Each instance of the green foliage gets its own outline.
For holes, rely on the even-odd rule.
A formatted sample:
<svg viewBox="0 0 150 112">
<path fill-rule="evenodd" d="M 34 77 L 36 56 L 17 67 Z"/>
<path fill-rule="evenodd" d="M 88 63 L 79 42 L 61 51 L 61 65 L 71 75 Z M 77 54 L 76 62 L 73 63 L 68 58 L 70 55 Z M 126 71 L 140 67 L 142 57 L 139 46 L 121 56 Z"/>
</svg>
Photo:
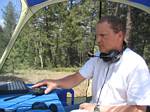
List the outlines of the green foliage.
<svg viewBox="0 0 150 112">
<path fill-rule="evenodd" d="M 0 57 L 1 57 L 4 50 L 4 42 L 3 29 L 1 25 L 0 26 Z"/>
<path fill-rule="evenodd" d="M 133 26 L 132 28 L 130 42 L 131 40 L 130 44 L 131 42 L 131 48 L 137 52 L 139 54 L 147 60 L 145 61 L 149 64 L 147 65 L 150 65 L 150 61 L 149 54 L 150 56 L 149 50 L 150 40 L 149 35 L 150 37 L 149 31 L 150 33 L 150 25 L 149 27 L 150 21 L 150 15 L 139 10 L 137 10 L 133 9 L 132 12 L 132 26 Z"/>
<path fill-rule="evenodd" d="M 65 3 L 60 3 L 44 8 L 34 15 L 30 20 L 25 26 L 18 39 L 13 49 L 13 52 L 9 55 L 14 55 L 15 61 L 14 67 L 18 69 L 18 68 L 23 69 L 28 67 L 37 69 L 38 68 L 47 68 L 47 69 L 55 67 L 73 67 L 82 65 L 87 58 L 87 52 L 90 50 L 93 43 L 94 37 L 94 32 L 91 31 L 92 28 L 95 28 L 96 18 L 92 17 L 93 10 L 89 10 L 89 9 L 94 7 L 92 1 L 88 1 L 76 7 L 72 7 L 71 11 L 67 9 L 67 4 Z"/>
<path fill-rule="evenodd" d="M 68 68 L 64 67 L 60 67 L 58 68 L 54 68 L 50 70 L 52 71 L 59 72 L 63 72 L 61 71 L 66 72 L 75 72 L 79 70 L 79 68 L 75 67 L 70 67 Z"/>
<path fill-rule="evenodd" d="M 95 33 L 95 25 L 99 18 L 99 1 L 86 0 L 81 4 L 76 6 L 72 6 L 69 10 L 66 3 L 60 3 L 51 5 L 42 9 L 32 17 L 24 27 L 17 40 L 8 58 L 4 67 L 10 66 L 8 70 L 19 69 L 49 69 L 53 68 L 53 70 L 60 71 L 71 71 L 69 70 L 75 71 L 88 59 L 87 52 L 93 50 L 94 37 Z M 130 38 L 131 48 L 137 52 L 145 58 L 150 67 L 150 46 L 149 35 L 150 29 L 149 25 L 150 19 L 150 15 L 136 9 L 132 9 L 132 29 Z M 127 5 L 116 4 L 108 2 L 103 2 L 102 11 L 102 15 L 110 15 L 115 14 L 125 18 L 127 14 Z M 5 22 L 6 27 L 10 23 L 8 17 Z M 15 23 L 15 19 L 12 19 L 13 21 L 10 28 L 14 27 Z M 10 18 L 14 18 L 15 12 L 10 12 L 14 15 Z M 6 30 L 11 33 L 11 29 Z M 4 12 L 9 12 L 9 9 Z M 74 67 L 71 70 L 70 67 Z M 97 49 L 97 47 L 94 48 Z"/>
<path fill-rule="evenodd" d="M 13 32 L 16 25 L 16 20 L 17 14 L 15 13 L 15 9 L 12 2 L 10 0 L 4 10 L 1 11 L 3 11 L 4 27 L 2 29 L 2 35 L 0 35 L 0 45 L 1 43 L 0 47 L 2 48 L 0 48 L 1 52 L 4 52 L 5 48 L 7 45 Z M 3 68 L 9 71 L 13 71 L 14 69 L 14 60 L 15 62 L 14 57 L 15 59 L 14 55 L 15 57 L 14 53 L 8 57 L 6 63 L 5 67 Z"/>
<path fill-rule="evenodd" d="M 7 7 L 6 5 L 5 10 L 3 10 L 3 14 L 4 24 L 4 28 L 3 28 L 5 40 L 6 41 L 8 42 L 11 36 L 16 24 L 16 19 L 17 15 L 16 15 L 14 7 L 12 2 L 10 1 L 9 0 Z"/>
</svg>

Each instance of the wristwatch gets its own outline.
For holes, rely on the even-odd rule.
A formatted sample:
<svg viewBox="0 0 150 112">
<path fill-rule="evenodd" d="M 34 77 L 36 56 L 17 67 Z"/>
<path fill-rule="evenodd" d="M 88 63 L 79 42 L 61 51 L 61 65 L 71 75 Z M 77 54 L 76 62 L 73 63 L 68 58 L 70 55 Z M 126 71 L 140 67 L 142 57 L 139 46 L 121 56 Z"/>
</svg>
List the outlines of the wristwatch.
<svg viewBox="0 0 150 112">
<path fill-rule="evenodd" d="M 97 104 L 94 108 L 94 112 L 100 112 L 100 106 L 98 105 Z"/>
</svg>

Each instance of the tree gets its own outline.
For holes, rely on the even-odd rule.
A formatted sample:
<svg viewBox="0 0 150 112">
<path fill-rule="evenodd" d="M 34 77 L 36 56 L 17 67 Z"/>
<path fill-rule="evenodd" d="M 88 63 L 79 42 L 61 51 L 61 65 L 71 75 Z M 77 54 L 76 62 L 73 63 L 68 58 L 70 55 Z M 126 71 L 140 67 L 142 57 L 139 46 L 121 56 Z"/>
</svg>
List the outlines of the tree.
<svg viewBox="0 0 150 112">
<path fill-rule="evenodd" d="M 4 24 L 4 28 L 3 28 L 5 40 L 7 40 L 7 42 L 8 42 L 11 36 L 14 29 L 15 29 L 16 23 L 16 19 L 17 15 L 15 11 L 15 9 L 12 2 L 10 0 L 5 8 L 5 10 L 3 10 L 3 14 Z"/>
<path fill-rule="evenodd" d="M 0 26 L 0 57 L 1 57 L 4 49 L 3 36 L 3 29 L 1 25 Z"/>
<path fill-rule="evenodd" d="M 131 22 L 132 24 L 131 17 L 131 9 L 128 5 L 128 10 L 126 20 L 126 31 L 125 40 L 127 41 L 129 46 L 130 46 L 130 42 L 129 42 L 131 27 L 132 29 Z"/>
<path fill-rule="evenodd" d="M 149 38 L 150 34 L 149 36 L 150 29 L 149 25 L 150 23 L 150 15 L 140 10 L 134 9 L 133 8 L 131 12 L 132 26 L 132 32 L 130 36 L 131 36 L 130 40 L 131 46 L 131 48 L 137 52 L 146 59 L 147 63 L 150 64 L 149 59 L 150 61 L 149 57 L 150 53 L 149 55 L 149 48 L 150 40 Z"/>
<path fill-rule="evenodd" d="M 9 58 L 11 62 L 15 61 L 15 64 L 10 64 L 15 66 L 15 69 L 36 68 L 44 69 L 56 67 L 78 67 L 81 65 L 89 58 L 87 54 L 89 50 L 90 51 L 94 49 L 93 44 L 95 41 L 94 37 L 95 33 L 95 25 L 99 18 L 99 1 L 87 0 L 82 2 L 82 3 L 78 5 L 72 4 L 69 9 L 66 3 L 61 3 L 50 5 L 50 7 L 46 7 L 37 12 L 28 22 L 25 26 L 18 38 Z M 115 15 L 119 16 L 125 20 L 123 21 L 127 21 L 127 27 L 128 29 L 127 34 L 127 38 L 130 42 L 133 50 L 137 51 L 140 55 L 144 56 L 147 61 L 150 61 L 149 52 L 150 47 L 148 39 L 149 35 L 149 24 L 145 24 L 149 21 L 149 16 L 144 13 L 138 12 L 140 11 L 135 12 L 126 5 L 119 4 L 115 4 L 110 2 L 103 2 L 102 9 L 102 15 Z M 131 29 L 131 22 L 132 24 L 132 32 Z M 138 16 L 138 21 L 137 19 Z"/>
<path fill-rule="evenodd" d="M 4 28 L 3 29 L 3 39 L 2 43 L 5 48 L 8 43 L 15 28 L 16 24 L 16 19 L 17 15 L 15 11 L 15 9 L 12 2 L 10 0 L 4 10 L 2 10 L 3 12 Z M 11 57 L 10 60 L 7 60 L 7 64 L 12 65 L 13 65 L 13 61 L 14 59 L 15 58 Z M 14 67 L 12 66 L 11 66 L 12 68 Z"/>
</svg>

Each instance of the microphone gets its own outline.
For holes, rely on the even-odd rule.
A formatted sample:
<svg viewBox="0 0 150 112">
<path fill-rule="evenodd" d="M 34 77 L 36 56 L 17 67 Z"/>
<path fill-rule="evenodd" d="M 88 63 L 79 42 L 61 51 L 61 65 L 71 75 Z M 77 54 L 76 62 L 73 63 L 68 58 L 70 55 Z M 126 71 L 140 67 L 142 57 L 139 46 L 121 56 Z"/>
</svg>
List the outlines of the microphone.
<svg viewBox="0 0 150 112">
<path fill-rule="evenodd" d="M 99 53 L 95 54 L 94 54 L 90 52 L 88 52 L 88 57 L 100 57 L 100 53 L 98 54 Z"/>
<path fill-rule="evenodd" d="M 94 54 L 93 54 L 90 52 L 88 52 L 88 56 L 91 57 L 98 57 L 102 59 L 106 62 L 111 62 L 112 63 L 117 62 L 120 58 L 122 54 L 123 53 L 117 50 L 112 50 L 107 53 L 102 52 L 100 53 L 101 52 Z"/>
<path fill-rule="evenodd" d="M 32 105 L 32 109 L 35 110 L 47 110 L 48 108 L 49 107 L 45 104 L 47 103 L 41 102 L 34 102 Z"/>
</svg>

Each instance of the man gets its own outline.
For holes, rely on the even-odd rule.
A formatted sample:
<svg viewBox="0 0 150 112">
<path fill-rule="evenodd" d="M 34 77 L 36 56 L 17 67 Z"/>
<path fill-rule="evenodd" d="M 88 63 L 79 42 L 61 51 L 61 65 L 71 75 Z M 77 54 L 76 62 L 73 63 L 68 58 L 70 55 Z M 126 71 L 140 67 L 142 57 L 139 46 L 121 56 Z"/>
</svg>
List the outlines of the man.
<svg viewBox="0 0 150 112">
<path fill-rule="evenodd" d="M 88 60 L 82 68 L 76 73 L 72 75 L 56 80 L 45 80 L 33 86 L 33 87 L 37 87 L 45 85 L 48 87 L 45 91 L 45 94 L 56 88 L 71 88 L 77 85 L 86 79 L 92 79 L 92 101 L 89 103 L 84 103 L 80 105 L 80 109 L 88 110 L 90 112 L 94 110 L 99 109 L 103 112 L 102 110 L 105 110 L 105 112 L 143 112 L 146 110 L 146 106 L 150 104 L 150 76 L 148 68 L 143 58 L 128 48 L 127 49 L 124 41 L 125 37 L 125 26 L 120 19 L 114 16 L 108 16 L 100 18 L 102 19 L 97 23 L 96 28 L 96 40 L 99 47 L 101 53 L 99 57 L 94 57 Z"/>
</svg>

